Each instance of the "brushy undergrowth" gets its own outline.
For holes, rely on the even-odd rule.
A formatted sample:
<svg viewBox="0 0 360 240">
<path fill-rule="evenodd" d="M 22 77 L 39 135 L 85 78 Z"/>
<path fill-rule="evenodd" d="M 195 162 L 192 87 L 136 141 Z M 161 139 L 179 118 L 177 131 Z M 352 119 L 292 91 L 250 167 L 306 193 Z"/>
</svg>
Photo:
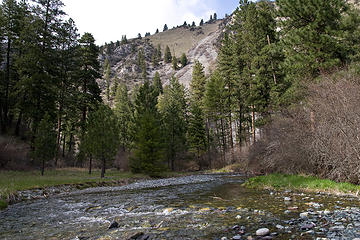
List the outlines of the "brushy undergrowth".
<svg viewBox="0 0 360 240">
<path fill-rule="evenodd" d="M 340 183 L 330 180 L 326 179 L 321 179 L 316 177 L 310 176 L 294 175 L 274 174 L 270 174 L 270 175 L 254 177 L 247 180 L 244 185 L 250 188 L 259 188 L 264 189 L 268 188 L 277 189 L 293 189 L 311 191 L 321 191 L 334 193 L 353 194 L 357 195 L 360 191 L 360 186 L 349 183 L 344 182 Z"/>
</svg>

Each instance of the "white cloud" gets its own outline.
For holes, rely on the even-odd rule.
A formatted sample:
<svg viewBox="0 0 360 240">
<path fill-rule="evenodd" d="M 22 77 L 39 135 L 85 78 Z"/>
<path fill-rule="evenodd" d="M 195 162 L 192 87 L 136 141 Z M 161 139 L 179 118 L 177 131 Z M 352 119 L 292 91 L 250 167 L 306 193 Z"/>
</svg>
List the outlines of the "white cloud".
<svg viewBox="0 0 360 240">
<path fill-rule="evenodd" d="M 170 27 L 180 25 L 185 21 L 189 23 L 195 21 L 197 25 L 201 19 L 207 20 L 211 14 L 215 12 L 209 1 L 205 0 L 104 0 L 100 1 L 96 0 L 63 0 L 66 6 L 65 9 L 68 15 L 74 19 L 81 33 L 86 32 L 91 32 L 97 40 L 98 45 L 106 42 L 115 41 L 121 39 L 121 36 L 126 34 L 129 38 L 136 37 L 139 32 L 143 35 L 147 32 L 154 33 L 157 27 L 161 32 L 165 23 Z"/>
</svg>

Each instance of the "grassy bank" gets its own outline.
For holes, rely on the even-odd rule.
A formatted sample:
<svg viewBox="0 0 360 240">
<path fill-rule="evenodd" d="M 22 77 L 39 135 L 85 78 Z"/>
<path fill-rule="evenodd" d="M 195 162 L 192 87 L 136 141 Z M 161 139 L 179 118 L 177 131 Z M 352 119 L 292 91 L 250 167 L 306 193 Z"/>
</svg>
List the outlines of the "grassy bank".
<svg viewBox="0 0 360 240">
<path fill-rule="evenodd" d="M 360 186 L 348 183 L 338 183 L 330 180 L 317 178 L 318 177 L 295 175 L 272 174 L 265 176 L 260 176 L 248 179 L 248 180 L 244 185 L 249 188 L 272 189 L 290 189 L 308 191 L 318 191 L 334 193 L 339 194 L 351 194 L 358 195 L 360 191 Z"/>
<path fill-rule="evenodd" d="M 133 174 L 129 172 L 122 172 L 115 170 L 107 170 L 104 180 L 100 178 L 100 170 L 94 170 L 91 176 L 89 175 L 86 169 L 62 169 L 45 171 L 45 175 L 41 176 L 39 171 L 31 171 L 25 172 L 21 171 L 0 171 L 0 209 L 7 207 L 7 200 L 12 194 L 16 194 L 17 191 L 40 188 L 71 184 L 84 184 L 84 187 L 88 186 L 91 187 L 101 183 L 118 181 L 126 179 L 137 179 L 146 178 L 147 176 L 140 174 Z M 164 173 L 162 177 L 170 177 L 184 175 L 181 173 Z"/>
</svg>

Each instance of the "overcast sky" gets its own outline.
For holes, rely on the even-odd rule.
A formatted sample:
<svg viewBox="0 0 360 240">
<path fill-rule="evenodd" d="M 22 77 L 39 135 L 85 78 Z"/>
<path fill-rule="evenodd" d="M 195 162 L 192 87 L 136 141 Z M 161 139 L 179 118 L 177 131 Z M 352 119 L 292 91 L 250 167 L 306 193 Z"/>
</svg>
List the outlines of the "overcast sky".
<svg viewBox="0 0 360 240">
<path fill-rule="evenodd" d="M 238 5 L 239 0 L 63 0 L 65 7 L 65 11 L 70 17 L 74 19 L 80 33 L 89 32 L 93 34 L 97 41 L 97 45 L 112 41 L 121 40 L 121 35 L 127 35 L 128 39 L 136 37 L 139 32 L 143 37 L 146 32 L 154 33 L 158 27 L 161 32 L 165 23 L 171 28 L 178 25 L 182 25 L 184 21 L 191 24 L 193 20 L 198 25 L 201 19 L 207 20 L 215 11 L 220 19 L 227 13 L 232 13 Z"/>
</svg>

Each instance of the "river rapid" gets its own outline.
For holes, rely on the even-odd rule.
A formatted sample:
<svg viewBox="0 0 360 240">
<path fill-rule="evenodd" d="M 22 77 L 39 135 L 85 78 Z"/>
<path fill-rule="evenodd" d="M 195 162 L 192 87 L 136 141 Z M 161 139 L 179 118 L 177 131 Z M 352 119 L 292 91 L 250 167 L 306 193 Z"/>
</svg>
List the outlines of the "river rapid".
<svg viewBox="0 0 360 240">
<path fill-rule="evenodd" d="M 320 193 L 308 193 L 285 191 L 256 190 L 244 188 L 242 184 L 246 178 L 240 175 L 197 175 L 176 178 L 144 181 L 120 187 L 108 187 L 94 188 L 62 194 L 45 199 L 27 201 L 12 205 L 7 209 L 0 212 L 0 239 L 124 239 L 224 239 L 360 239 L 360 202 L 358 198 L 347 196 L 337 196 Z M 256 236 L 257 231 L 262 228 L 266 228 L 270 231 L 262 236 Z M 119 225 L 109 229 L 110 224 L 115 222 Z"/>
</svg>

